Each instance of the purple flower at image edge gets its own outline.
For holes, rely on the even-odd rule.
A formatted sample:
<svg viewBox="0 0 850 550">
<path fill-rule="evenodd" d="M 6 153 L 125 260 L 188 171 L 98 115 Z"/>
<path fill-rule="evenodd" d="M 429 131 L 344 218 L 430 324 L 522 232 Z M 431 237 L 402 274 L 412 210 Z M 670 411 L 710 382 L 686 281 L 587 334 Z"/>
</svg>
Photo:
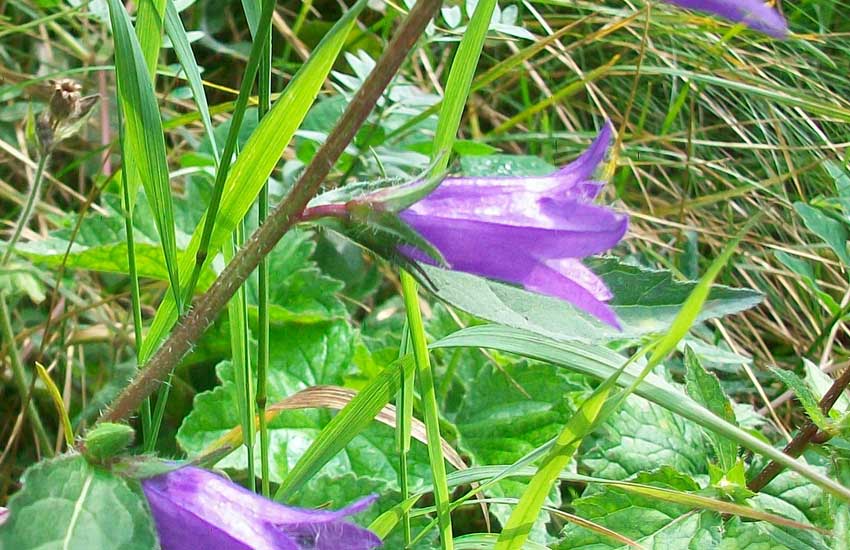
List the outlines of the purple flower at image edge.
<svg viewBox="0 0 850 550">
<path fill-rule="evenodd" d="M 755 30 L 777 38 L 785 38 L 788 33 L 787 21 L 777 10 L 761 0 L 664 0 L 669 3 L 685 8 L 712 13 L 736 22 L 743 23 Z"/>
<path fill-rule="evenodd" d="M 448 177 L 430 194 L 400 213 L 401 218 L 440 251 L 451 269 L 522 285 L 529 290 L 568 301 L 580 309 L 617 328 L 619 324 L 615 312 L 605 303 L 613 297 L 602 280 L 581 262 L 581 258 L 611 249 L 624 237 L 628 226 L 628 217 L 607 208 L 591 204 L 605 184 L 591 178 L 604 159 L 613 135 L 611 124 L 607 123 L 590 147 L 576 160 L 550 175 L 522 177 Z M 402 251 L 416 260 L 433 263 L 423 252 L 405 246 Z"/>
<path fill-rule="evenodd" d="M 141 484 L 152 513 L 162 550 L 329 550 L 364 550 L 381 547 L 381 541 L 375 534 L 346 520 L 346 517 L 364 510 L 376 499 L 371 496 L 339 511 L 309 510 L 285 506 L 258 495 L 214 473 L 195 467 L 185 467 L 160 475 L 142 480 Z"/>
</svg>

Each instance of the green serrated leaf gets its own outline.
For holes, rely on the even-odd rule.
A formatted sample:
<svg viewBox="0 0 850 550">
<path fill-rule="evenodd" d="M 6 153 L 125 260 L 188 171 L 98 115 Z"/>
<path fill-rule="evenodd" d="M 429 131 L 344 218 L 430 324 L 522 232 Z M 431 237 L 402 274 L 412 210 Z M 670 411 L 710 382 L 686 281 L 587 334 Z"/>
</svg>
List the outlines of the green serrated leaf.
<svg viewBox="0 0 850 550">
<path fill-rule="evenodd" d="M 811 420 L 821 429 L 825 428 L 830 422 L 821 410 L 817 399 L 810 388 L 801 377 L 791 371 L 772 367 L 771 371 L 793 392 Z"/>
<path fill-rule="evenodd" d="M 686 347 L 684 357 L 686 368 L 686 391 L 696 401 L 730 424 L 737 425 L 735 414 L 730 401 L 723 391 L 716 376 L 704 369 L 697 356 L 690 347 Z M 737 462 L 738 447 L 735 442 L 708 430 L 707 435 L 713 446 L 720 467 L 725 473 L 733 468 Z"/>
<path fill-rule="evenodd" d="M 128 486 L 126 482 L 102 469 L 91 466 L 79 455 L 66 455 L 53 460 L 40 462 L 28 469 L 23 478 L 24 488 L 12 498 L 9 504 L 10 515 L 8 520 L 0 529 L 0 547 L 8 550 L 21 549 L 89 550 L 98 548 L 122 550 L 152 550 L 158 547 L 154 528 L 143 497 Z"/>
<path fill-rule="evenodd" d="M 653 469 L 668 465 L 683 473 L 693 475 L 706 473 L 706 456 L 709 449 L 701 429 L 691 421 L 680 417 L 651 402 L 630 396 L 622 407 L 590 439 L 586 452 L 582 454 L 581 462 L 593 475 L 610 479 L 624 479 L 641 471 Z"/>
<path fill-rule="evenodd" d="M 714 548 L 721 538 L 721 524 L 719 515 L 709 512 L 692 512 L 685 506 L 660 500 L 656 498 L 628 492 L 620 488 L 606 487 L 601 489 L 592 487 L 585 491 L 585 495 L 571 503 L 577 515 L 613 530 L 640 543 L 645 548 L 655 550 L 678 548 Z M 568 524 L 562 531 L 558 549 L 587 549 L 628 548 L 605 537 L 576 525 Z M 678 491 L 691 492 L 698 490 L 699 486 L 693 479 L 670 468 L 662 468 L 656 471 L 642 473 L 634 478 L 634 482 Z"/>
<path fill-rule="evenodd" d="M 270 405 L 307 387 L 326 384 L 344 385 L 345 379 L 353 374 L 354 335 L 346 323 L 304 325 L 295 330 L 287 327 L 271 329 L 268 396 Z M 207 447 L 240 423 L 237 411 L 238 398 L 230 362 L 222 362 L 216 370 L 221 384 L 213 390 L 198 394 L 195 398 L 192 412 L 185 418 L 177 434 L 177 442 L 192 458 L 200 455 Z M 279 484 L 295 465 L 331 418 L 329 410 L 297 410 L 283 412 L 269 423 L 271 468 L 271 480 Z M 372 426 L 352 440 L 345 450 L 329 461 L 318 474 L 334 476 L 350 473 L 382 479 L 396 479 L 396 462 L 393 430 L 385 426 Z M 218 467 L 237 470 L 246 470 L 247 454 L 243 446 L 218 463 Z M 412 469 L 412 477 L 419 480 L 417 486 L 428 476 L 427 459 L 421 451 Z"/>
</svg>

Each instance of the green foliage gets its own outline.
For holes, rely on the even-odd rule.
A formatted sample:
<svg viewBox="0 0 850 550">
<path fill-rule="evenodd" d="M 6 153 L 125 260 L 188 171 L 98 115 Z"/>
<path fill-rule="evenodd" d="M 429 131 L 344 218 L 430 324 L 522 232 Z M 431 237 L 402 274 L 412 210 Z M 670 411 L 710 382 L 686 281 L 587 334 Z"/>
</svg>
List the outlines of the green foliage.
<svg viewBox="0 0 850 550">
<path fill-rule="evenodd" d="M 160 237 L 172 292 L 179 304 L 180 284 L 172 200 L 161 117 L 146 62 L 124 6 L 115 0 L 109 0 L 108 4 L 116 50 L 115 59 L 122 113 L 126 121 L 126 137 L 124 146 L 132 161 L 125 169 L 132 170 L 130 199 L 134 201 L 140 179 L 150 202 Z M 152 53 L 158 51 L 158 44 L 148 40 Z M 147 24 L 142 32 L 146 34 L 151 32 Z"/>
<path fill-rule="evenodd" d="M 332 324 L 318 324 L 298 327 L 295 331 L 291 325 L 272 329 L 268 393 L 270 405 L 307 387 L 321 385 L 344 385 L 346 377 L 357 374 L 353 367 L 354 333 L 345 323 L 336 322 Z M 224 362 L 215 369 L 222 384 L 213 390 L 196 395 L 191 413 L 186 417 L 177 434 L 177 442 L 191 456 L 196 456 L 240 423 L 236 406 L 240 397 L 236 391 L 231 364 Z M 271 467 L 271 479 L 278 484 L 296 464 L 331 418 L 329 412 L 325 409 L 283 411 L 269 423 Z M 319 473 L 337 475 L 349 472 L 394 481 L 396 464 L 393 458 L 394 443 L 391 430 L 384 426 L 375 426 L 354 438 L 342 454 L 334 457 Z M 244 470 L 247 464 L 245 449 L 241 448 L 219 462 L 218 467 Z M 417 478 L 422 480 L 428 472 L 423 469 L 426 460 L 414 469 Z"/>
<path fill-rule="evenodd" d="M 9 502 L 10 518 L 0 529 L 0 548 L 62 548 L 72 550 L 85 550 L 93 548 L 114 548 L 118 550 L 152 550 L 158 547 L 152 522 L 143 497 L 129 487 L 125 481 L 89 464 L 80 456 L 67 455 L 48 461 L 41 462 L 28 469 L 23 478 L 24 488 Z"/>
<path fill-rule="evenodd" d="M 689 347 L 685 349 L 684 361 L 687 369 L 686 376 L 686 391 L 696 401 L 730 424 L 737 424 L 734 412 L 730 401 L 724 393 L 716 376 L 705 370 L 695 353 Z M 718 464 L 723 471 L 729 471 L 738 461 L 738 447 L 735 442 L 713 432 L 706 433 L 712 444 Z"/>
<path fill-rule="evenodd" d="M 598 321 L 566 302 L 465 273 L 448 271 L 433 267 L 423 266 L 426 279 L 422 281 L 440 299 L 479 318 L 511 327 L 533 331 L 539 334 L 566 341 L 593 342 L 634 338 L 667 330 L 696 282 L 675 282 L 670 273 L 631 266 L 612 258 L 588 261 L 588 265 L 603 279 L 616 298 L 611 303 L 623 325 L 623 330 L 619 331 Z M 697 318 L 701 321 L 738 312 L 752 307 L 761 301 L 761 296 L 753 291 L 719 286 L 713 288 Z"/>
</svg>

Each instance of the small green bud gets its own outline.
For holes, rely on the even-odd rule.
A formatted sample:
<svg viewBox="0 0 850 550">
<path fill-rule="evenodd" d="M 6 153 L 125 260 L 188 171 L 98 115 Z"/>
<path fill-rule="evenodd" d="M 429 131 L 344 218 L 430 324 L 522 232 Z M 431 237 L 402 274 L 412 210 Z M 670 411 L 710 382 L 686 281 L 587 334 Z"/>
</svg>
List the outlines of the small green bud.
<svg viewBox="0 0 850 550">
<path fill-rule="evenodd" d="M 124 450 L 133 442 L 135 435 L 134 430 L 129 426 L 124 424 L 108 423 L 105 422 L 97 425 L 89 431 L 85 438 L 83 455 L 91 462 L 103 462 L 116 456 Z"/>
</svg>

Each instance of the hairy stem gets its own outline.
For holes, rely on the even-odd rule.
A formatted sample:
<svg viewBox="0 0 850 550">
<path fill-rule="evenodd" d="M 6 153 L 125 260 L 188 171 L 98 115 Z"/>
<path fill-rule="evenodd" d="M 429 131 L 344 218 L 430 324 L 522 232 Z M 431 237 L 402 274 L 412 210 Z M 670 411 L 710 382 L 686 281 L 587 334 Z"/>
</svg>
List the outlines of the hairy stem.
<svg viewBox="0 0 850 550">
<path fill-rule="evenodd" d="M 796 436 L 789 442 L 783 450 L 785 454 L 795 458 L 799 457 L 811 442 L 815 439 L 819 432 L 818 427 L 809 420 L 800 430 Z M 840 377 L 835 380 L 832 385 L 822 398 L 819 404 L 823 413 L 827 415 L 837 401 L 850 384 L 850 368 L 846 368 Z M 758 492 L 774 479 L 785 467 L 773 461 L 748 483 L 748 488 L 754 492 Z"/>
<path fill-rule="evenodd" d="M 258 228 L 205 294 L 197 300 L 197 304 L 176 326 L 166 340 L 149 360 L 144 368 L 116 399 L 99 421 L 118 421 L 128 418 L 159 385 L 192 347 L 214 320 L 233 295 L 287 231 L 296 223 L 309 201 L 319 190 L 322 183 L 369 114 L 441 4 L 440 0 L 420 0 L 415 5 L 396 33 L 367 79 L 355 95 L 326 141 L 287 196 L 275 209 L 263 225 Z"/>
</svg>

